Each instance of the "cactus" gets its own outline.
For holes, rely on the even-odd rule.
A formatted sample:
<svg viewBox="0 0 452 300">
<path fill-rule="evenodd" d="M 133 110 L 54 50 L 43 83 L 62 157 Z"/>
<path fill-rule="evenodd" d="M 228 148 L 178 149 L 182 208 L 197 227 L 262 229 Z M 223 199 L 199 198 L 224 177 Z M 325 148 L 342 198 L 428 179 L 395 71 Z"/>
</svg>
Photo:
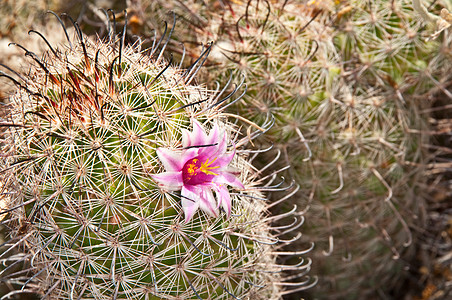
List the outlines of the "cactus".
<svg viewBox="0 0 452 300">
<path fill-rule="evenodd" d="M 438 76 L 438 83 L 431 95 L 433 99 L 432 107 L 428 109 L 430 113 L 430 129 L 433 137 L 429 147 L 433 154 L 428 166 L 429 184 L 427 188 L 430 195 L 427 208 L 429 226 L 423 230 L 417 255 L 419 259 L 416 265 L 415 274 L 419 279 L 417 283 L 418 290 L 411 293 L 418 296 L 413 299 L 449 299 L 452 295 L 452 279 L 451 275 L 452 267 L 451 261 L 452 241 L 452 218 L 450 169 L 451 153 L 451 121 L 450 114 L 452 94 L 451 77 L 450 71 L 452 67 L 452 37 L 451 33 L 452 17 L 452 1 L 441 1 L 445 8 L 431 7 L 423 6 L 422 1 L 412 1 L 417 5 L 416 9 L 426 22 L 426 26 L 433 28 L 434 34 L 429 38 L 437 40 L 441 44 L 439 53 L 433 59 L 439 67 L 442 76 Z"/>
<path fill-rule="evenodd" d="M 328 5 L 323 1 L 220 1 L 185 1 L 182 7 L 176 2 L 160 1 L 161 6 L 172 9 L 190 21 L 187 32 L 181 39 L 196 42 L 215 41 L 217 48 L 212 50 L 212 68 L 205 75 L 216 78 L 222 70 L 236 66 L 245 76 L 249 87 L 241 102 L 230 109 L 257 122 L 268 112 L 275 114 L 276 124 L 266 138 L 281 151 L 291 166 L 290 173 L 301 186 L 296 201 L 299 207 L 309 206 L 307 213 L 308 227 L 303 232 L 317 244 L 313 254 L 313 273 L 319 276 L 319 284 L 307 294 L 322 299 L 362 299 L 378 295 L 388 296 L 397 284 L 401 284 L 414 256 L 413 242 L 417 238 L 412 229 L 424 226 L 425 170 L 429 155 L 423 146 L 428 144 L 428 114 L 420 113 L 431 104 L 427 101 L 432 90 L 438 88 L 438 71 L 442 62 L 434 58 L 438 55 L 439 42 L 425 39 L 430 35 L 408 0 L 390 1 L 327 1 Z"/>
<path fill-rule="evenodd" d="M 223 92 L 215 93 L 193 82 L 207 51 L 189 68 L 184 70 L 163 57 L 170 36 L 155 41 L 152 48 L 143 50 L 139 39 L 131 47 L 125 44 L 127 19 L 121 32 L 117 37 L 110 28 L 109 39 L 92 41 L 84 36 L 77 23 L 73 22 L 77 41 L 67 38 L 68 46 L 50 47 L 41 58 L 17 43 L 33 63 L 26 74 L 0 74 L 15 84 L 18 89 L 7 105 L 9 111 L 0 124 L 5 130 L 1 142 L 3 195 L 9 199 L 6 209 L 2 206 L 0 214 L 8 216 L 1 223 L 8 228 L 10 240 L 3 247 L 0 258 L 4 260 L 15 249 L 20 250 L 21 255 L 13 257 L 13 264 L 24 263 L 27 269 L 8 276 L 20 288 L 3 298 L 25 291 L 54 299 L 274 299 L 282 295 L 285 277 L 280 274 L 280 269 L 298 270 L 297 278 L 309 270 L 309 261 L 292 266 L 281 266 L 276 263 L 278 232 L 285 232 L 299 226 L 300 218 L 293 225 L 271 228 L 272 222 L 293 214 L 289 212 L 281 216 L 269 216 L 263 192 L 275 189 L 250 163 L 249 154 L 261 151 L 243 148 L 258 133 L 266 129 L 247 121 L 256 132 L 248 131 L 248 135 L 241 136 L 241 128 L 231 123 L 231 118 L 245 120 L 240 116 L 224 113 L 222 105 L 231 96 L 221 99 Z M 297 288 L 304 288 L 308 281 L 289 284 Z"/>
</svg>

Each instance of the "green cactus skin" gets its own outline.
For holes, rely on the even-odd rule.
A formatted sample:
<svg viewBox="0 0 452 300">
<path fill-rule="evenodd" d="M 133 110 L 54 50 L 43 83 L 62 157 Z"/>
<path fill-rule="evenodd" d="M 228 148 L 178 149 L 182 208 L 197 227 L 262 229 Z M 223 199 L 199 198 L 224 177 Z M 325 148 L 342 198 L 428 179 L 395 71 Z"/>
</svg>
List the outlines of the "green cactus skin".
<svg viewBox="0 0 452 300">
<path fill-rule="evenodd" d="M 439 51 L 439 42 L 425 39 L 431 34 L 423 25 L 408 0 L 391 1 L 334 1 L 328 9 L 314 1 L 239 1 L 215 1 L 185 1 L 183 7 L 169 1 L 159 1 L 166 9 L 174 7 L 175 11 L 191 21 L 192 25 L 180 39 L 202 42 L 214 40 L 218 48 L 212 50 L 213 66 L 206 75 L 215 78 L 220 75 L 217 71 L 236 65 L 249 82 L 247 93 L 233 110 L 258 122 L 260 116 L 270 111 L 276 117 L 276 124 L 266 138 L 284 153 L 292 174 L 301 187 L 296 200 L 298 207 L 310 206 L 306 214 L 309 229 L 304 228 L 304 234 L 317 244 L 313 253 L 313 273 L 319 276 L 319 284 L 306 295 L 322 299 L 365 299 L 369 297 L 388 297 L 394 286 L 401 284 L 414 257 L 415 229 L 425 226 L 425 167 L 429 157 L 424 145 L 428 144 L 428 114 L 420 113 L 430 106 L 429 96 L 437 88 L 441 62 L 435 59 Z"/>
<path fill-rule="evenodd" d="M 282 295 L 283 278 L 280 273 L 285 268 L 305 272 L 309 270 L 310 261 L 291 266 L 276 265 L 278 232 L 290 231 L 290 226 L 272 229 L 270 223 L 283 217 L 268 215 L 265 200 L 260 192 L 273 188 L 258 178 L 259 172 L 251 166 L 247 158 L 250 151 L 242 148 L 255 133 L 240 138 L 240 129 L 229 121 L 231 114 L 223 114 L 221 95 L 191 83 L 200 65 L 196 63 L 186 71 L 164 59 L 165 41 L 143 51 L 139 41 L 132 46 L 124 46 L 124 34 L 118 36 L 110 35 L 110 41 L 86 39 L 75 23 L 76 41 L 69 41 L 69 46 L 52 48 L 40 58 L 23 48 L 33 62 L 27 74 L 3 75 L 19 86 L 17 93 L 10 99 L 8 115 L 4 117 L 1 124 L 6 130 L 1 142 L 3 195 L 9 195 L 8 209 L 0 212 L 8 215 L 1 223 L 9 229 L 10 241 L 3 248 L 0 258 L 5 260 L 14 247 L 22 251 L 16 262 L 27 262 L 29 277 L 19 271 L 11 282 L 25 292 L 32 292 L 44 298 L 64 299 L 275 299 Z M 235 143 L 238 148 L 231 165 L 245 187 L 244 191 L 230 189 L 233 206 L 231 218 L 226 218 L 224 213 L 216 219 L 199 210 L 190 222 L 184 223 L 180 192 L 170 192 L 157 186 L 149 175 L 165 171 L 155 152 L 157 147 L 176 149 L 181 147 L 182 129 L 190 129 L 193 120 L 199 120 L 207 130 L 217 123 L 227 134 L 231 151 Z M 297 287 L 307 285 L 307 281 L 290 285 Z"/>
</svg>

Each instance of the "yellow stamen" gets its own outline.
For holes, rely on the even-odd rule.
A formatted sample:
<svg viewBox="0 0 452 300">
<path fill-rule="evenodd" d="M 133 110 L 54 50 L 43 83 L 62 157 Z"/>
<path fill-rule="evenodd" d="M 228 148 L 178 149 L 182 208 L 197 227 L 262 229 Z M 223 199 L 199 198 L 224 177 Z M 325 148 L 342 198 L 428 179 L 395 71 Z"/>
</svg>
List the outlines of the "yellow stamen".
<svg viewBox="0 0 452 300">
<path fill-rule="evenodd" d="M 194 175 L 196 171 L 197 167 L 196 168 L 196 163 L 198 160 L 199 159 L 194 159 L 193 158 L 192 163 L 190 163 L 187 170 L 190 175 Z"/>
<path fill-rule="evenodd" d="M 201 171 L 207 175 L 219 175 L 209 170 L 215 169 L 220 167 L 218 166 L 210 167 L 211 164 L 214 163 L 217 158 L 216 158 L 210 162 L 208 158 L 204 163 L 201 164 L 200 171 Z"/>
</svg>

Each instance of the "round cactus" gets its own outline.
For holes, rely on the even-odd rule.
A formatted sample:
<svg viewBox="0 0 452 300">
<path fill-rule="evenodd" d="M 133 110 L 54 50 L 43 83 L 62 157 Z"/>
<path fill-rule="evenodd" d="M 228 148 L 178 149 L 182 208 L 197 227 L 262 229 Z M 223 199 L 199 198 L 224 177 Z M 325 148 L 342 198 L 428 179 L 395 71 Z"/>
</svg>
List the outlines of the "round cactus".
<svg viewBox="0 0 452 300">
<path fill-rule="evenodd" d="M 29 277 L 13 279 L 23 291 L 54 299 L 239 299 L 272 299 L 280 296 L 284 285 L 280 270 L 286 268 L 304 271 L 309 270 L 309 262 L 290 267 L 276 265 L 278 232 L 290 231 L 300 220 L 291 225 L 272 229 L 271 223 L 281 217 L 268 215 L 263 191 L 273 188 L 250 164 L 248 157 L 254 151 L 243 148 L 263 128 L 248 121 L 249 127 L 257 132 L 241 137 L 240 128 L 231 122 L 230 118 L 243 119 L 223 112 L 222 104 L 230 97 L 193 83 L 206 51 L 188 70 L 162 58 L 167 42 L 157 39 L 152 48 L 143 50 L 139 39 L 131 46 L 124 45 L 127 19 L 120 35 L 111 34 L 109 40 L 88 40 L 74 21 L 77 42 L 68 38 L 68 46 L 49 49 L 41 58 L 17 44 L 33 62 L 27 74 L 0 74 L 10 79 L 19 89 L 7 105 L 9 111 L 0 124 L 6 130 L 2 138 L 2 195 L 9 195 L 8 207 L 0 207 L 0 215 L 8 215 L 2 223 L 9 229 L 10 239 L 0 257 L 4 258 L 16 247 L 23 253 L 17 262 L 28 262 Z M 306 281 L 291 286 L 304 287 Z"/>
<path fill-rule="evenodd" d="M 290 173 L 301 186 L 296 201 L 300 208 L 308 205 L 308 228 L 303 232 L 317 244 L 313 254 L 313 272 L 321 278 L 316 288 L 310 291 L 311 296 L 329 299 L 345 298 L 350 299 L 389 294 L 394 285 L 401 282 L 414 254 L 412 244 L 416 237 L 411 228 L 424 225 L 424 196 L 422 192 L 426 178 L 423 173 L 428 154 L 424 145 L 428 144 L 428 115 L 420 113 L 431 104 L 427 100 L 431 91 L 438 86 L 437 71 L 442 64 L 435 57 L 438 53 L 439 45 L 438 41 L 426 39 L 430 34 L 414 11 L 410 0 L 391 1 L 271 1 L 208 1 L 203 4 L 197 1 L 185 1 L 183 6 L 169 1 L 160 1 L 162 6 L 174 5 L 176 11 L 190 21 L 189 30 L 198 34 L 180 38 L 196 42 L 215 41 L 217 52 L 212 55 L 212 67 L 206 76 L 221 76 L 218 71 L 235 66 L 244 74 L 249 85 L 247 92 L 232 110 L 257 121 L 269 111 L 276 116 L 276 124 L 266 137 L 268 141 L 280 149 L 291 166 Z"/>
</svg>

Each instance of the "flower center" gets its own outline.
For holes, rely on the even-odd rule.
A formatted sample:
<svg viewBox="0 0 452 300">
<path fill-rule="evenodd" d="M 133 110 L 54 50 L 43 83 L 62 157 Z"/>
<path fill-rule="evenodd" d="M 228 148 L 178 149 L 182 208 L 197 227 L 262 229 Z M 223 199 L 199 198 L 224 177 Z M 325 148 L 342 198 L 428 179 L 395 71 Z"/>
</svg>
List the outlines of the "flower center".
<svg viewBox="0 0 452 300">
<path fill-rule="evenodd" d="M 211 181 L 214 176 L 219 175 L 211 171 L 212 170 L 220 167 L 218 166 L 210 166 L 215 162 L 216 158 L 209 162 L 209 158 L 204 161 L 197 158 L 193 158 L 185 163 L 184 168 L 183 166 L 182 172 L 183 180 L 185 184 L 194 185 L 200 184 Z"/>
</svg>

